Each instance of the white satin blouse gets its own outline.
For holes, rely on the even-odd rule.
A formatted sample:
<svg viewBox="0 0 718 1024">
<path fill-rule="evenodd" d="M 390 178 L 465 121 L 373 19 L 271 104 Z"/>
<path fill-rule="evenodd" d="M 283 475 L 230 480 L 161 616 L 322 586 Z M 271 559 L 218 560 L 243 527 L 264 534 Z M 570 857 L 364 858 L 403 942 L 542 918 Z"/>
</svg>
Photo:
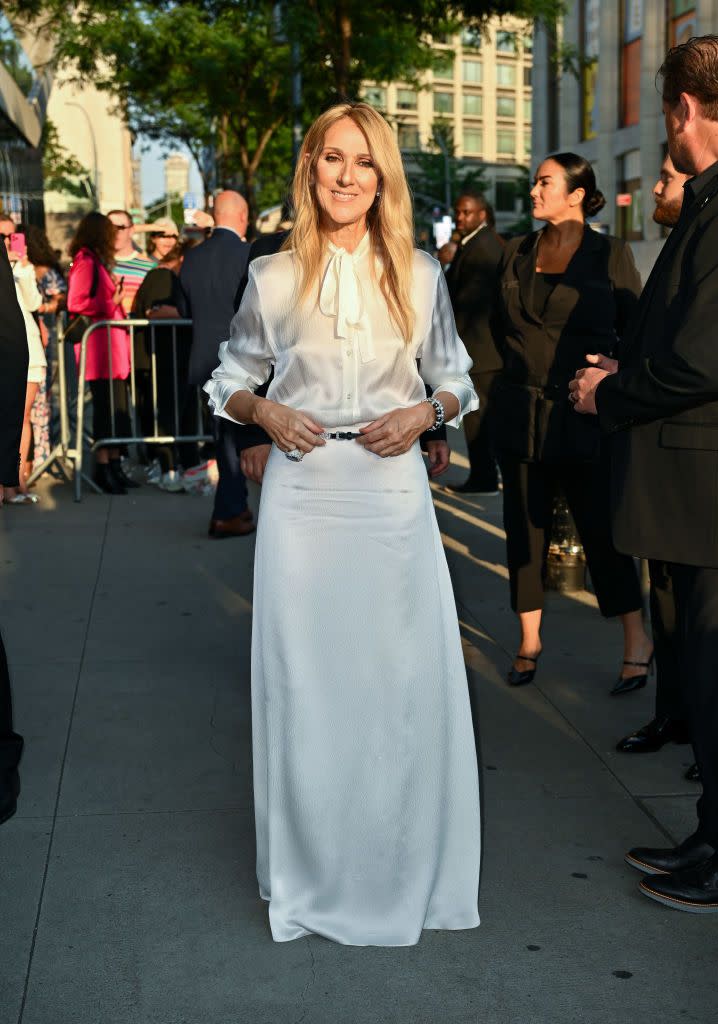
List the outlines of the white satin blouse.
<svg viewBox="0 0 718 1024">
<path fill-rule="evenodd" d="M 464 414 L 478 408 L 479 402 L 468 373 L 473 363 L 457 333 L 445 279 L 438 261 L 415 249 L 412 291 L 415 325 L 411 345 L 406 344 L 390 317 L 379 284 L 379 267 L 372 275 L 370 241 L 368 232 L 352 254 L 329 243 L 317 301 L 311 297 L 300 306 L 296 301 L 295 260 L 291 250 L 258 258 L 250 264 L 248 283 L 241 305 L 231 324 L 230 338 L 219 346 L 220 364 L 205 387 L 214 414 L 233 419 L 225 409 L 229 398 L 239 390 L 254 391 L 275 372 L 266 397 L 305 412 L 326 429 L 366 424 L 392 409 L 414 405 L 426 398 L 425 382 L 434 392 L 445 391 L 456 395 L 461 411 L 450 423 L 458 427 Z"/>
</svg>

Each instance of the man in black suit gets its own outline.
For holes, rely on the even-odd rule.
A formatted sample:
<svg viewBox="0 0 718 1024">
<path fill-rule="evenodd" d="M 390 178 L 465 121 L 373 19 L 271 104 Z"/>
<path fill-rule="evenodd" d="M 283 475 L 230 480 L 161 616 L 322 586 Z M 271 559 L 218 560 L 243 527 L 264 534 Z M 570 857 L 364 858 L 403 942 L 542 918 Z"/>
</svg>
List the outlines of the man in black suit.
<svg viewBox="0 0 718 1024">
<path fill-rule="evenodd" d="M 219 363 L 219 345 L 229 338 L 229 328 L 234 312 L 234 300 L 239 284 L 245 273 L 250 246 L 244 239 L 247 228 L 248 211 L 246 202 L 239 193 L 229 190 L 218 193 L 214 203 L 214 231 L 208 240 L 185 254 L 180 279 L 193 323 L 193 337 L 189 367 L 189 386 L 203 386 Z M 254 530 L 254 521 L 247 504 L 247 486 L 240 464 L 239 443 L 242 427 L 219 416 L 214 420 L 217 442 L 217 460 L 219 479 L 213 512 L 208 531 L 211 537 L 224 538 L 248 535 Z"/>
<path fill-rule="evenodd" d="M 462 237 L 446 274 L 446 278 L 458 332 L 473 362 L 471 376 L 480 401 L 479 410 L 465 415 L 464 422 L 470 466 L 469 478 L 462 484 L 451 489 L 461 493 L 498 494 L 498 470 L 491 437 L 490 394 L 502 361 L 494 342 L 490 326 L 490 317 L 499 283 L 498 272 L 503 250 L 502 244 L 491 226 L 491 211 L 484 197 L 478 192 L 465 191 L 458 199 L 455 206 L 456 229 Z"/>
<path fill-rule="evenodd" d="M 646 896 L 676 909 L 700 913 L 718 912 L 718 493 L 718 348 L 715 337 L 718 292 L 718 36 L 702 36 L 670 50 L 660 70 L 669 153 L 677 170 L 694 176 L 685 185 L 681 216 L 653 268 L 622 351 L 620 368 L 612 374 L 596 366 L 581 370 L 569 387 L 577 412 L 597 413 L 602 430 L 611 435 L 612 521 L 615 544 L 620 550 L 669 563 L 676 606 L 679 658 L 690 731 L 704 790 L 698 804 L 698 829 L 675 849 L 633 848 L 626 856 L 627 862 L 646 874 L 639 887 Z"/>
<path fill-rule="evenodd" d="M 25 400 L 28 364 L 28 347 L 24 319 L 17 300 L 16 290 L 5 245 L 0 244 L 0 370 L 0 504 L 2 504 L 4 487 L 17 487 L 19 482 L 19 451 Z M 10 683 L 5 649 L 0 637 L 0 825 L 15 814 L 20 787 L 18 768 L 24 740 L 13 729 Z"/>
</svg>

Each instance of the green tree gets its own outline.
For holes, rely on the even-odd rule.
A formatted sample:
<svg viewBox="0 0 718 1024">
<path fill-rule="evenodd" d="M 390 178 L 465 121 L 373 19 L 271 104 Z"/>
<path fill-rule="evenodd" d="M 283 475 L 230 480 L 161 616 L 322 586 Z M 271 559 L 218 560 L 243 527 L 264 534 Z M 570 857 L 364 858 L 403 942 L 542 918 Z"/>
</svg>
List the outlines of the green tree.
<svg viewBox="0 0 718 1024">
<path fill-rule="evenodd" d="M 216 183 L 240 183 L 255 213 L 259 199 L 267 203 L 270 191 L 281 189 L 290 172 L 290 131 L 291 40 L 301 56 L 304 124 L 337 97 L 356 98 L 362 81 L 418 81 L 422 72 L 438 60 L 430 39 L 455 31 L 462 22 L 480 30 L 492 14 L 517 13 L 526 17 L 555 16 L 562 0 L 469 0 L 454 4 L 438 0 L 370 4 L 363 0 L 147 0 L 100 0 L 72 5 L 63 0 L 6 0 L 2 6 L 13 18 L 29 20 L 35 31 L 46 31 L 54 42 L 54 64 L 74 71 L 75 76 L 113 94 L 132 132 L 169 143 L 182 141 L 198 163 L 206 191 L 213 182 L 212 166 L 216 167 Z"/>
<path fill-rule="evenodd" d="M 51 120 L 46 119 L 43 126 L 41 141 L 43 180 L 46 189 L 67 193 L 76 197 L 89 197 L 95 205 L 97 198 L 94 193 L 90 173 L 60 142 L 56 126 Z"/>
</svg>

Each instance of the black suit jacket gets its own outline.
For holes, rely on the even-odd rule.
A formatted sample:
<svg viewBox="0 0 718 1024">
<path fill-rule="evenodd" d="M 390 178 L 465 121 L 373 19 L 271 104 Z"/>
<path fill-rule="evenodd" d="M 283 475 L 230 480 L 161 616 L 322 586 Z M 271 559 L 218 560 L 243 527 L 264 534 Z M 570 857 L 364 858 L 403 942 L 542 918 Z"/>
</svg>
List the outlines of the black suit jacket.
<svg viewBox="0 0 718 1024">
<path fill-rule="evenodd" d="M 0 248 L 0 452 L 0 485 L 15 486 L 19 483 L 19 452 L 27 384 L 28 357 L 28 346 L 24 319 L 18 303 L 15 285 L 6 249 L 4 243 Z"/>
<path fill-rule="evenodd" d="M 193 340 L 189 366 L 189 386 L 202 386 L 211 376 L 219 362 L 218 350 L 221 343 L 229 338 L 229 327 L 234 314 L 234 302 L 239 284 L 245 273 L 250 246 L 233 231 L 217 227 L 208 240 L 186 253 L 180 274 L 180 280 L 187 303 L 188 312 L 193 321 Z"/>
<path fill-rule="evenodd" d="M 578 249 L 542 310 L 539 306 L 535 268 L 540 231 L 512 241 L 507 245 L 502 262 L 500 296 L 493 321 L 494 334 L 503 358 L 503 368 L 493 392 L 495 442 L 499 449 L 526 459 L 597 458 L 600 450 L 600 430 L 594 418 L 576 414 L 568 401 L 568 385 L 578 369 L 586 365 L 585 356 L 592 351 L 613 355 L 637 306 L 641 283 L 629 245 L 621 240 L 599 234 L 587 227 Z"/>
<path fill-rule="evenodd" d="M 620 371 L 599 384 L 596 395 L 600 425 L 611 437 L 612 475 L 612 517 L 614 541 L 619 550 L 660 560 L 718 568 L 718 163 L 685 185 L 685 196 L 680 221 L 668 238 L 647 283 L 632 328 L 622 349 Z"/>
<path fill-rule="evenodd" d="M 494 342 L 490 325 L 491 312 L 496 298 L 499 279 L 499 271 L 505 247 L 489 226 L 482 228 L 465 245 L 459 244 L 456 254 L 447 271 L 446 278 L 458 332 L 474 364 L 472 373 L 494 370 L 501 368 L 501 357 Z"/>
</svg>

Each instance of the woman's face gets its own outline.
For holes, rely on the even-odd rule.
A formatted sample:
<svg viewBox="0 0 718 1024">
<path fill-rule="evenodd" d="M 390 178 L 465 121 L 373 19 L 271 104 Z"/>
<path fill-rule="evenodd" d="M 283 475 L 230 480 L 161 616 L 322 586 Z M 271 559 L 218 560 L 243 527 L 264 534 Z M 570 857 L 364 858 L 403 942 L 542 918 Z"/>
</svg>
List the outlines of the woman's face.
<svg viewBox="0 0 718 1024">
<path fill-rule="evenodd" d="M 534 218 L 552 223 L 560 222 L 575 214 L 576 208 L 580 208 L 584 193 L 582 188 L 568 193 L 563 167 L 549 158 L 541 164 L 536 173 L 533 187 L 530 192 Z"/>
<path fill-rule="evenodd" d="M 375 199 L 379 184 L 379 175 L 372 159 L 366 137 L 350 118 L 342 118 L 329 128 L 324 139 L 324 145 L 315 168 L 315 194 L 322 213 L 323 227 L 333 229 L 362 222 Z"/>
<path fill-rule="evenodd" d="M 161 233 L 154 233 L 151 235 L 153 246 L 153 251 L 152 255 L 155 260 L 160 261 L 172 250 L 177 242 L 177 236 L 173 234 Z"/>
</svg>

